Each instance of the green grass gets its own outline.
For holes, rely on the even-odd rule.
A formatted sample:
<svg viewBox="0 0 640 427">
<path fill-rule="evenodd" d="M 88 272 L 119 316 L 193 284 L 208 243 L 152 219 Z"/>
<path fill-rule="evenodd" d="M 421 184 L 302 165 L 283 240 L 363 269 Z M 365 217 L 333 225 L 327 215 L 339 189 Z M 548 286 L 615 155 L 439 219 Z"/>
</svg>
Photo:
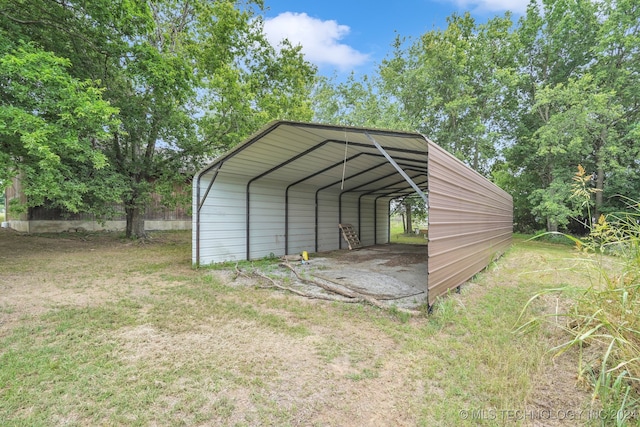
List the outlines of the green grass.
<svg viewBox="0 0 640 427">
<path fill-rule="evenodd" d="M 390 225 L 391 225 L 390 232 L 390 243 L 413 244 L 423 245 L 427 243 L 425 236 L 421 234 L 417 236 L 415 233 L 411 233 L 405 234 L 404 229 L 402 222 L 396 218 L 392 218 Z"/>
<path fill-rule="evenodd" d="M 0 395 L 0 419 L 3 425 L 217 425 L 228 426 L 273 425 L 367 425 L 375 414 L 377 425 L 505 425 L 504 418 L 465 420 L 459 415 L 466 410 L 524 410 L 542 371 L 553 367 L 548 350 L 554 344 L 544 326 L 522 333 L 513 332 L 522 307 L 539 291 L 585 280 L 569 247 L 517 238 L 514 247 L 458 293 L 438 301 L 431 316 L 407 318 L 365 305 L 313 301 L 260 287 L 221 282 L 215 270 L 190 268 L 190 246 L 186 232 L 183 239 L 175 236 L 150 245 L 134 245 L 117 240 L 100 240 L 87 251 L 84 241 L 33 240 L 33 246 L 17 252 L 13 243 L 10 256 L 0 266 L 0 276 L 13 280 L 0 315 Z M 532 303 L 524 322 L 547 309 L 540 301 Z M 66 292 L 62 302 L 50 298 Z M 24 300 L 26 292 L 33 292 L 33 299 Z M 64 267 L 73 258 L 73 268 Z"/>
</svg>

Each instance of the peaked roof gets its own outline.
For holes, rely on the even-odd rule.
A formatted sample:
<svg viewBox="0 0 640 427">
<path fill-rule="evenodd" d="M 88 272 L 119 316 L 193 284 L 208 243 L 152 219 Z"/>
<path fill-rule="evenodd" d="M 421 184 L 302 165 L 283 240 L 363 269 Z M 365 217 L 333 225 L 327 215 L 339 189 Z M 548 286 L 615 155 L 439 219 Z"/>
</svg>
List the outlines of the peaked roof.
<svg viewBox="0 0 640 427">
<path fill-rule="evenodd" d="M 213 170 L 223 174 L 231 174 L 249 183 L 261 179 L 282 183 L 288 186 L 305 184 L 320 188 L 335 187 L 344 191 L 355 191 L 365 194 L 394 198 L 415 192 L 415 188 L 426 189 L 428 144 L 426 138 L 419 133 L 285 121 L 277 121 L 270 123 L 196 174 L 196 179 Z M 401 176 L 402 170 L 407 176 Z"/>
</svg>

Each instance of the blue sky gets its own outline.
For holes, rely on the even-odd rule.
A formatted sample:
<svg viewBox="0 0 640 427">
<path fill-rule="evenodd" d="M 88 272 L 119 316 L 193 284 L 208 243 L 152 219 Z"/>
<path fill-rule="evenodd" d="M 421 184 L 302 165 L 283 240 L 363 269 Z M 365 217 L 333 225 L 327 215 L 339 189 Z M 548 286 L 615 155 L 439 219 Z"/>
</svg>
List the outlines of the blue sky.
<svg viewBox="0 0 640 427">
<path fill-rule="evenodd" d="M 398 0 L 394 1 L 330 0 L 265 0 L 265 30 L 272 44 L 277 45 L 278 41 L 286 37 L 295 44 L 301 44 L 307 60 L 317 65 L 321 74 L 330 75 L 335 72 L 339 75 L 345 75 L 354 70 L 357 74 L 370 73 L 391 50 L 391 45 L 397 35 L 416 38 L 433 28 L 446 28 L 446 17 L 456 12 L 461 14 L 469 10 L 479 23 L 508 10 L 513 12 L 515 21 L 525 10 L 529 0 Z"/>
</svg>

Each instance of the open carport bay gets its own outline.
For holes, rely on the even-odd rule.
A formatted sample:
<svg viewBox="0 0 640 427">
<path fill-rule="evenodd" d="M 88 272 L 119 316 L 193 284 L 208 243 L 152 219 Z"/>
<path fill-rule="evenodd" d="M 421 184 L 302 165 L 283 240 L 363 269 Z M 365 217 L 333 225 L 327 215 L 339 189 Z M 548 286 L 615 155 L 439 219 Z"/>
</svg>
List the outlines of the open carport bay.
<svg viewBox="0 0 640 427">
<path fill-rule="evenodd" d="M 222 262 L 247 261 L 308 251 L 327 258 L 324 254 L 345 248 L 338 229 L 346 226 L 357 234 L 360 247 L 372 248 L 391 243 L 389 219 L 393 200 L 415 195 L 423 201 L 428 213 L 429 244 L 420 265 L 429 270 L 423 275 L 417 270 L 419 291 L 426 290 L 429 307 L 439 297 L 458 287 L 503 253 L 511 243 L 513 212 L 511 196 L 421 134 L 387 130 L 280 121 L 268 125 L 226 154 L 217 159 L 194 176 L 193 207 L 194 212 L 192 261 L 196 266 Z M 407 272 L 418 269 L 407 266 L 404 271 L 380 270 L 388 260 L 358 267 L 353 263 L 347 265 L 357 271 L 347 274 L 346 267 L 331 282 L 350 280 L 350 287 L 365 280 L 367 287 L 382 283 L 396 283 L 390 277 L 412 286 L 416 279 L 403 278 Z M 361 258 L 377 252 L 360 252 L 356 257 Z"/>
</svg>

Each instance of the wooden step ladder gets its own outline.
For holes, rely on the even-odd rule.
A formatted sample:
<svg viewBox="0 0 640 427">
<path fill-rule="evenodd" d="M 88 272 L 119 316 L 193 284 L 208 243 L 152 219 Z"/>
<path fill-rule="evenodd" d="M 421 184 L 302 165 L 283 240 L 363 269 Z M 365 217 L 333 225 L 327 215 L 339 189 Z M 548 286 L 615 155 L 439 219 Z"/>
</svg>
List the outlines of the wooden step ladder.
<svg viewBox="0 0 640 427">
<path fill-rule="evenodd" d="M 338 224 L 341 231 L 342 231 L 342 235 L 348 244 L 349 250 L 357 249 L 361 247 L 361 243 L 357 234 L 352 224 Z"/>
</svg>

